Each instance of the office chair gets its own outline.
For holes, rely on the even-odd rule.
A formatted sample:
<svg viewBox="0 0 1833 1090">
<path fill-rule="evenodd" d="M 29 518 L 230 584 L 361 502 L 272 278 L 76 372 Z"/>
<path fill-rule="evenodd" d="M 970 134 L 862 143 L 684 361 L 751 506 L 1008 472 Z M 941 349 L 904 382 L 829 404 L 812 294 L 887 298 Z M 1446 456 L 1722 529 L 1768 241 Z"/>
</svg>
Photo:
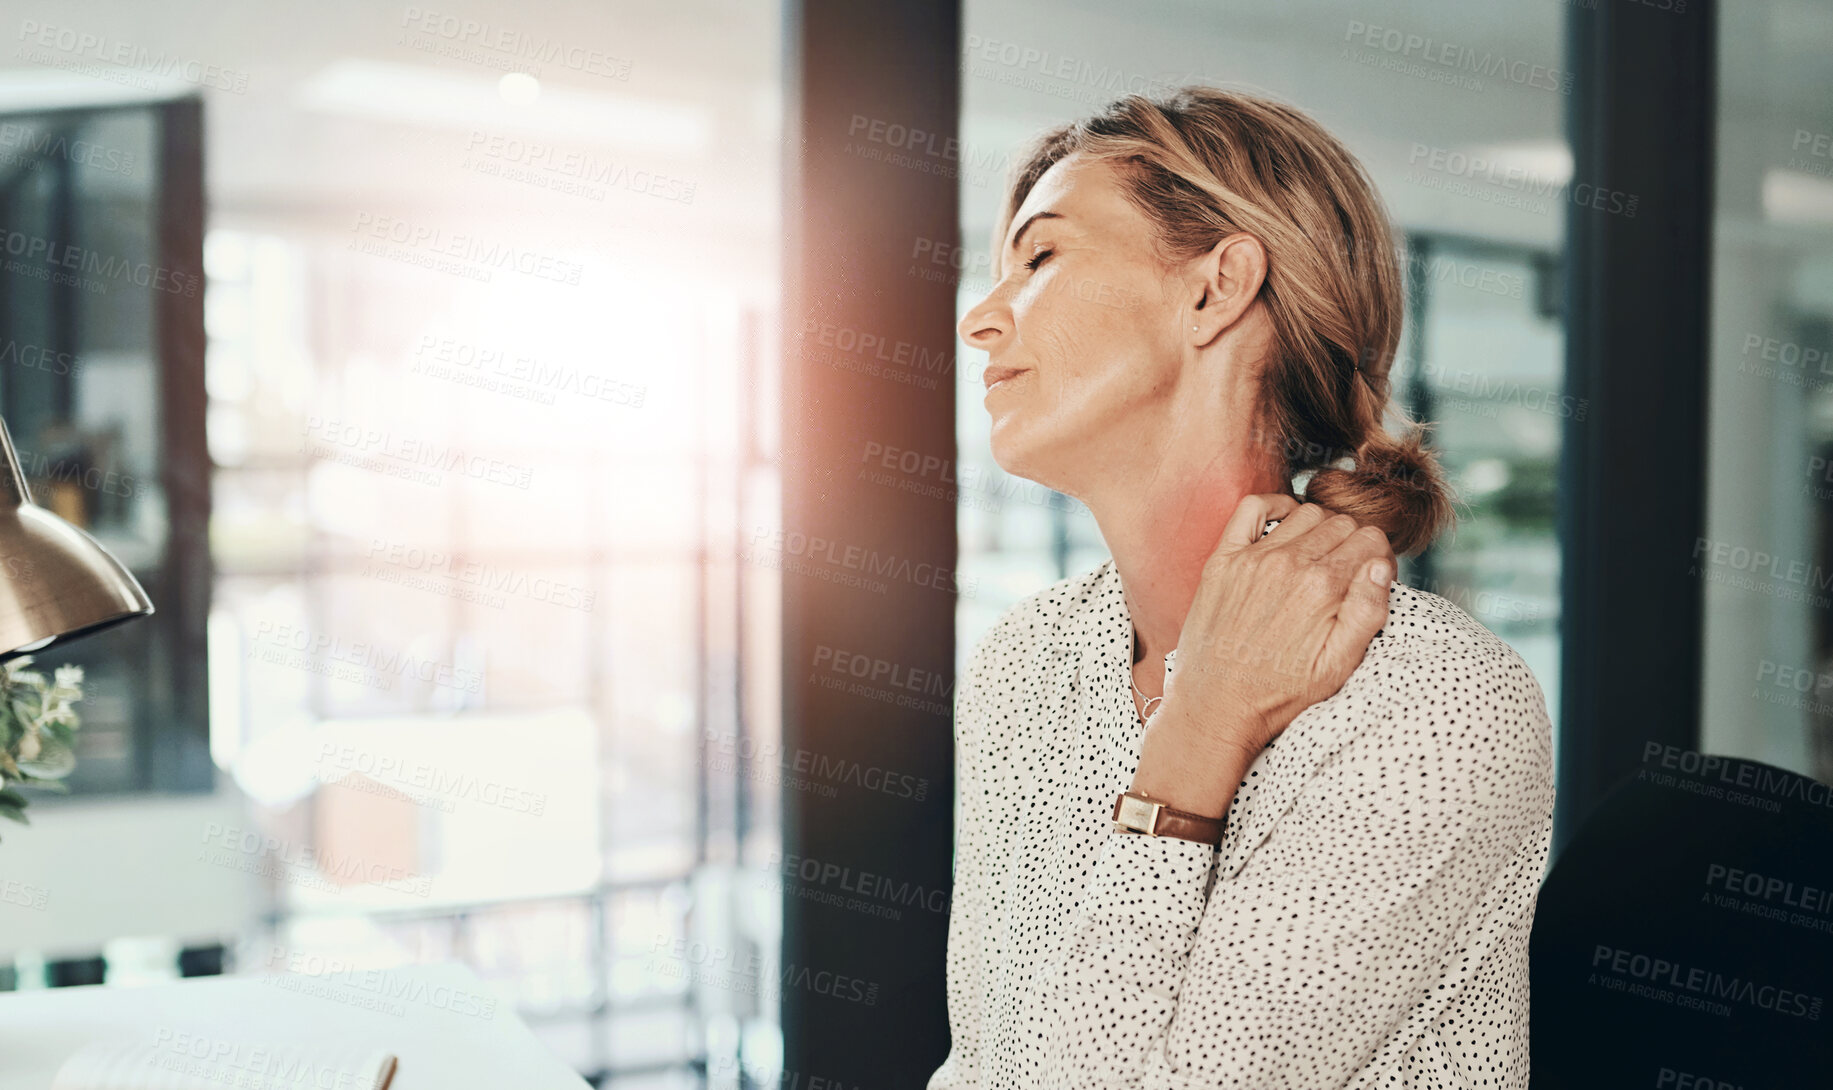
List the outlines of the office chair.
<svg viewBox="0 0 1833 1090">
<path fill-rule="evenodd" d="M 1812 779 L 1763 763 L 1652 746 L 1641 767 L 1618 782 L 1565 848 L 1541 887 L 1530 942 L 1530 1085 L 1537 1090 L 1634 1087 L 1675 1090 L 1758 1090 L 1833 1085 L 1833 846 L 1833 788 Z"/>
</svg>

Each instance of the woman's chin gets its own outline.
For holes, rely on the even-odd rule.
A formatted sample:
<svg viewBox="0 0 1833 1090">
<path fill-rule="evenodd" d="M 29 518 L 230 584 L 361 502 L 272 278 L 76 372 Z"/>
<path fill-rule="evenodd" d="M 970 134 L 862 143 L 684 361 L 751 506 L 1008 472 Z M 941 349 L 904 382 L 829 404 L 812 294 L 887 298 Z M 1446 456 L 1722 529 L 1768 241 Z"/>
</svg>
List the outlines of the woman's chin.
<svg viewBox="0 0 1833 1090">
<path fill-rule="evenodd" d="M 995 463 L 1007 474 L 1018 475 L 1018 467 L 1024 460 L 1025 445 L 1014 420 L 1009 416 L 994 422 L 991 429 L 989 447 Z"/>
<path fill-rule="evenodd" d="M 995 463 L 1009 476 L 1040 482 L 1048 475 L 1047 459 L 1040 456 L 1034 437 L 1024 434 L 1010 418 L 994 425 L 991 436 L 990 449 Z"/>
</svg>

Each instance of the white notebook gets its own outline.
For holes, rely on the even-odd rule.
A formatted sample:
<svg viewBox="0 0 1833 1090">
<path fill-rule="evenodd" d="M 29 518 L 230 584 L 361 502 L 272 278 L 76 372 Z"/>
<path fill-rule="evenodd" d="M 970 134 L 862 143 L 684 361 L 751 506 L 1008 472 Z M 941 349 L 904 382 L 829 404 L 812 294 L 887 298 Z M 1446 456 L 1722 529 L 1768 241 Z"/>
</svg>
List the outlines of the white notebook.
<svg viewBox="0 0 1833 1090">
<path fill-rule="evenodd" d="M 396 1071 L 397 1058 L 387 1050 L 333 1045 L 304 1046 L 290 1043 L 230 1040 L 161 1031 L 155 1035 L 94 1041 L 73 1053 L 58 1070 L 50 1090 L 222 1090 L 225 1086 L 244 1090 L 388 1090 Z"/>
</svg>

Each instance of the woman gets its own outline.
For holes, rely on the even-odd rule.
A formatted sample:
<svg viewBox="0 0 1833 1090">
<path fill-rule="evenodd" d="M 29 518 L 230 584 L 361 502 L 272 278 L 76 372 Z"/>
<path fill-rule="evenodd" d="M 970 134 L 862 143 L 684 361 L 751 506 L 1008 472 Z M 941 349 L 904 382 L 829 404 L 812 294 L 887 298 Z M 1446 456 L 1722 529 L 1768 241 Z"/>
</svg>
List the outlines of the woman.
<svg viewBox="0 0 1833 1090">
<path fill-rule="evenodd" d="M 1042 138 L 1016 173 L 998 224 L 993 289 L 959 324 L 966 343 L 986 351 L 992 451 L 1004 469 L 1083 500 L 1113 554 L 1095 571 L 1062 581 L 1009 609 L 975 650 L 957 691 L 958 843 L 947 965 L 952 1051 L 928 1087 L 1518 1087 L 1527 1084 L 1527 937 L 1549 844 L 1553 798 L 1550 725 L 1537 681 L 1510 647 L 1443 598 L 1392 582 L 1394 557 L 1423 549 L 1453 518 L 1445 483 L 1415 424 L 1398 438 L 1382 428 L 1404 303 L 1387 217 L 1357 161 L 1315 122 L 1288 106 L 1245 94 L 1191 87 L 1163 101 L 1133 96 Z"/>
</svg>

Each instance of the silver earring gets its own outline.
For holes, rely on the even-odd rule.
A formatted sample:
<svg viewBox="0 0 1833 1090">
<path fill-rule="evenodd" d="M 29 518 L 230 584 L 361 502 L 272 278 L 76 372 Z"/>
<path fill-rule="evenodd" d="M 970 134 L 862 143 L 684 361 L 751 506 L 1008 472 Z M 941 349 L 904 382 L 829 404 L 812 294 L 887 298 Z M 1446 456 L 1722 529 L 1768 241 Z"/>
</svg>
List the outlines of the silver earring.
<svg viewBox="0 0 1833 1090">
<path fill-rule="evenodd" d="M 1194 325 L 1193 324 L 1192 330 L 1193 332 L 1198 331 L 1199 327 Z"/>
</svg>

